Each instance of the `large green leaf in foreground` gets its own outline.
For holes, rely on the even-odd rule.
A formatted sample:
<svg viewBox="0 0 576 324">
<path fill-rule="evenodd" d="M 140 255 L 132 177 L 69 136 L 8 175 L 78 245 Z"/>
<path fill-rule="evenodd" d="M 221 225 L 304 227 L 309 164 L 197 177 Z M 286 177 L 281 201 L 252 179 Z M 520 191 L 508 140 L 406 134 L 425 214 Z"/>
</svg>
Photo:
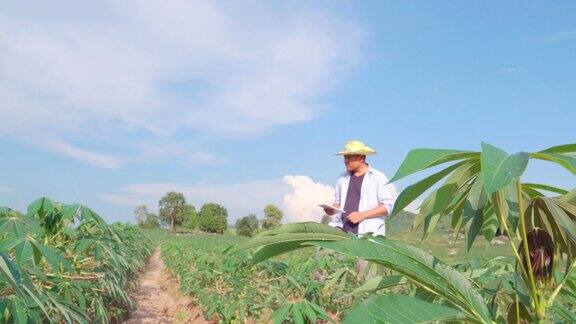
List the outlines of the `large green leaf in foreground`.
<svg viewBox="0 0 576 324">
<path fill-rule="evenodd" d="M 422 288 L 447 300 L 465 313 L 469 317 L 484 322 L 491 322 L 491 316 L 481 295 L 461 273 L 444 264 L 438 259 L 427 253 L 415 247 L 403 242 L 387 239 L 383 237 L 372 237 L 367 239 L 355 239 L 332 242 L 311 242 L 310 244 L 327 248 L 337 252 L 367 260 L 383 265 L 405 276 L 411 281 Z"/>
<path fill-rule="evenodd" d="M 303 244 L 312 241 L 335 241 L 347 239 L 349 236 L 339 229 L 333 228 L 329 226 L 312 222 L 300 222 L 287 224 L 272 230 L 264 232 L 247 242 L 243 247 L 247 249 L 260 247 L 253 255 L 253 262 L 257 263 L 272 257 L 301 248 L 308 246 Z"/>
<path fill-rule="evenodd" d="M 343 323 L 360 323 L 364 324 L 377 323 L 425 323 L 434 321 L 459 319 L 465 317 L 461 312 L 453 308 L 427 302 L 411 296 L 403 295 L 377 295 L 361 303 L 353 309 L 343 321 Z"/>
<path fill-rule="evenodd" d="M 323 247 L 349 256 L 367 260 L 383 265 L 403 275 L 420 287 L 447 300 L 453 305 L 455 310 L 460 311 L 467 317 L 483 322 L 491 322 L 491 316 L 481 295 L 462 274 L 446 265 L 431 255 L 411 245 L 381 237 L 370 237 L 363 239 L 352 239 L 341 231 L 322 224 L 297 223 L 283 226 L 273 231 L 265 232 L 261 235 L 247 242 L 245 248 L 260 247 L 254 255 L 255 261 L 261 261 L 274 256 L 311 245 Z"/>
</svg>

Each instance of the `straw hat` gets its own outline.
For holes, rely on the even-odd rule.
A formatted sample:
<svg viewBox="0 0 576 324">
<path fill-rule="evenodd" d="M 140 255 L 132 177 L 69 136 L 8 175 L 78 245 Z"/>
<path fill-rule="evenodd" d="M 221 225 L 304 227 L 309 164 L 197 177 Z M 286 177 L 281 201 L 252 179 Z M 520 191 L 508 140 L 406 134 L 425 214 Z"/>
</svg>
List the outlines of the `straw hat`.
<svg viewBox="0 0 576 324">
<path fill-rule="evenodd" d="M 336 155 L 371 155 L 376 153 L 373 149 L 365 145 L 363 142 L 355 140 L 351 140 L 346 143 L 344 150 L 336 153 Z"/>
</svg>

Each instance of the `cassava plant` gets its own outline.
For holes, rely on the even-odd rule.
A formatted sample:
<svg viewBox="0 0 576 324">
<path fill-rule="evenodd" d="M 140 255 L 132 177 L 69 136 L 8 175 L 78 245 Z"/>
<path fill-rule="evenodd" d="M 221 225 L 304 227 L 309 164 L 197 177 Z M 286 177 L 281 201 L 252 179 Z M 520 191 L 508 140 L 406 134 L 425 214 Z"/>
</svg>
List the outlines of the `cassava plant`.
<svg viewBox="0 0 576 324">
<path fill-rule="evenodd" d="M 404 189 L 396 200 L 395 206 L 388 219 L 394 217 L 407 206 L 427 192 L 413 225 L 415 229 L 422 229 L 424 239 L 433 232 L 443 217 L 449 219 L 456 237 L 464 230 L 468 251 L 480 235 L 490 241 L 499 233 L 507 236 L 516 266 L 511 290 L 504 291 L 484 289 L 479 283 L 420 249 L 405 243 L 381 237 L 366 236 L 357 240 L 339 231 L 320 224 L 289 224 L 275 230 L 262 233 L 247 243 L 246 248 L 258 248 L 252 258 L 257 262 L 305 246 L 318 246 L 383 265 L 398 273 L 433 297 L 429 301 L 406 295 L 374 295 L 349 312 L 344 322 L 373 321 L 420 321 L 459 320 L 477 322 L 528 321 L 540 322 L 555 316 L 565 320 L 574 306 L 562 302 L 571 294 L 575 295 L 572 279 L 576 256 L 576 188 L 570 191 L 545 184 L 524 183 L 521 179 L 530 159 L 544 160 L 556 164 L 576 175 L 576 144 L 556 146 L 534 153 L 522 152 L 510 155 L 494 146 L 482 142 L 481 152 L 438 149 L 415 149 L 409 153 L 391 180 L 393 182 L 418 172 L 445 164 L 449 165 Z"/>
<path fill-rule="evenodd" d="M 26 214 L 4 207 L 0 208 L 0 323 L 107 323 L 121 320 L 135 305 L 128 291 L 135 288 L 138 273 L 145 265 L 144 261 L 151 253 L 151 241 L 145 237 L 133 226 L 118 224 L 109 225 L 94 211 L 82 205 L 57 203 L 47 198 L 40 198 L 30 204 Z"/>
</svg>

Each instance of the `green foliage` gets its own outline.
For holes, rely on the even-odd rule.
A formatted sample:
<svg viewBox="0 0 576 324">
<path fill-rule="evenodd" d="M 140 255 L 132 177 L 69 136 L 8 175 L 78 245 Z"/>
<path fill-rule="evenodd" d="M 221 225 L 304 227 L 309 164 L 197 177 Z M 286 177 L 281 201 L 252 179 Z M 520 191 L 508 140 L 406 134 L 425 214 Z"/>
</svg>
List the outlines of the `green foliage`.
<svg viewBox="0 0 576 324">
<path fill-rule="evenodd" d="M 441 296 L 447 300 L 466 316 L 484 322 L 490 321 L 491 317 L 480 292 L 459 272 L 444 264 L 438 259 L 419 249 L 404 243 L 379 237 L 374 238 L 328 242 L 311 242 L 311 244 L 324 247 L 349 256 L 355 256 L 381 264 L 403 275 L 417 285 L 436 295 Z"/>
<path fill-rule="evenodd" d="M 262 233 L 257 236 L 245 244 L 244 248 L 248 249 L 258 247 L 260 248 L 253 254 L 253 261 L 256 263 L 281 254 L 304 247 L 304 244 L 313 241 L 334 241 L 347 239 L 349 236 L 341 230 L 313 222 L 304 222 L 302 223 L 291 223 Z"/>
<path fill-rule="evenodd" d="M 444 320 L 454 320 L 466 317 L 456 309 L 437 304 L 429 303 L 418 298 L 404 295 L 393 295 L 376 295 L 358 305 L 346 318 L 342 323 L 424 323 Z"/>
<path fill-rule="evenodd" d="M 227 210 L 222 206 L 216 203 L 208 203 L 203 205 L 200 211 L 199 215 L 198 228 L 203 231 L 213 233 L 217 233 L 222 234 L 227 229 L 227 225 L 228 215 Z"/>
<path fill-rule="evenodd" d="M 139 227 L 144 228 L 158 228 L 160 227 L 160 223 L 159 218 L 158 216 L 152 213 L 150 213 L 146 219 L 146 221 Z"/>
<path fill-rule="evenodd" d="M 159 228 L 160 226 L 159 217 L 153 213 L 149 212 L 147 205 L 141 205 L 137 206 L 134 212 L 136 217 L 137 227 L 150 229 L 151 228 Z"/>
<path fill-rule="evenodd" d="M 529 155 L 525 152 L 509 155 L 504 151 L 486 143 L 482 143 L 482 152 L 481 156 L 482 174 L 484 181 L 484 186 L 488 195 L 489 195 L 501 189 L 523 174 L 528 164 Z"/>
<path fill-rule="evenodd" d="M 529 289 L 530 302 L 521 304 L 534 318 L 543 319 L 555 296 L 550 287 L 537 287 L 537 282 L 543 277 L 548 277 L 549 268 L 537 264 L 544 263 L 553 264 L 555 260 L 567 259 L 566 275 L 575 258 L 576 244 L 576 208 L 572 192 L 544 184 L 522 184 L 520 178 L 527 166 L 530 157 L 556 163 L 576 175 L 576 144 L 570 144 L 557 146 L 534 153 L 519 153 L 510 155 L 504 151 L 487 143 L 482 143 L 482 152 L 460 155 L 450 150 L 414 150 L 408 155 L 394 179 L 398 179 L 429 167 L 451 161 L 459 161 L 409 187 L 401 193 L 392 216 L 405 206 L 411 203 L 433 185 L 446 177 L 444 184 L 430 194 L 423 202 L 419 213 L 414 222 L 415 227 L 423 226 L 424 238 L 434 230 L 441 217 L 450 216 L 455 235 L 464 227 L 469 250 L 477 237 L 481 234 L 488 240 L 492 240 L 499 229 L 509 237 L 522 241 L 518 250 L 514 242 L 510 240 L 511 247 L 519 263 L 531 265 L 520 268 L 519 275 Z M 540 231 L 539 238 L 548 235 L 552 238 L 547 254 L 530 250 L 538 245 L 530 241 L 527 234 Z M 555 197 L 546 197 L 542 191 L 547 191 L 562 195 Z"/>
<path fill-rule="evenodd" d="M 236 232 L 238 235 L 250 237 L 254 236 L 257 232 L 259 228 L 259 222 L 255 214 L 251 214 L 237 220 L 236 225 L 235 223 Z"/>
<path fill-rule="evenodd" d="M 262 228 L 265 229 L 271 229 L 280 225 L 283 217 L 283 212 L 276 206 L 272 204 L 268 204 L 264 209 L 264 219 L 262 223 Z"/>
<path fill-rule="evenodd" d="M 422 301 L 425 306 L 414 308 L 417 314 L 424 316 L 429 306 L 434 309 L 436 305 L 448 307 L 460 320 L 473 321 L 465 312 L 440 295 L 430 292 L 402 273 L 391 270 L 384 270 L 375 277 L 368 277 L 365 281 L 356 274 L 353 260 L 356 256 L 337 254 L 325 249 L 321 250 L 301 244 L 299 252 L 255 263 L 256 259 L 243 251 L 237 249 L 236 245 L 246 242 L 245 237 L 234 235 L 197 234 L 182 236 L 166 235 L 167 231 L 154 231 L 154 237 L 162 242 L 165 250 L 162 257 L 168 267 L 180 281 L 181 291 L 196 297 L 206 319 L 224 322 L 287 322 L 312 321 L 313 315 L 306 305 L 324 312 L 335 321 L 349 321 L 355 309 L 364 299 L 379 296 L 405 296 Z M 437 270 L 443 267 L 468 281 L 480 294 L 483 302 L 488 308 L 491 319 L 497 322 L 505 322 L 508 310 L 519 294 L 524 301 L 528 297 L 526 287 L 518 277 L 515 266 L 508 257 L 499 257 L 489 260 L 478 258 L 468 261 L 447 264 L 428 255 L 432 259 L 431 265 Z M 258 243 L 254 247 L 258 249 L 276 238 L 283 241 L 291 239 L 293 235 L 319 235 L 332 233 L 332 229 L 318 224 L 310 223 L 304 226 L 300 224 L 289 224 L 276 229 L 270 234 L 263 233 L 256 238 Z M 554 303 L 554 319 L 568 318 L 574 309 L 567 281 Z M 435 247 L 425 246 L 436 251 L 448 249 L 450 244 L 443 239 L 444 235 L 436 234 L 431 238 Z M 421 280 L 429 286 L 447 279 L 434 279 L 431 273 L 420 268 L 416 273 L 426 278 Z M 394 228 L 404 232 L 405 221 L 414 219 L 411 214 L 404 214 L 407 220 L 400 217 L 393 221 Z M 428 254 L 415 247 L 403 244 L 419 258 Z M 486 244 L 487 252 L 502 251 L 502 246 Z M 405 254 L 406 268 L 412 267 L 413 257 Z M 390 261 L 401 260 L 391 251 L 387 251 Z M 365 240 L 351 239 L 347 236 L 336 243 Z M 327 244 L 331 242 L 313 240 L 315 244 Z M 316 312 L 317 320 L 321 322 L 322 316 Z M 399 239 L 414 239 L 399 235 Z M 399 313 L 390 312 L 390 316 L 395 316 Z M 390 303 L 383 303 L 386 310 Z M 388 240 L 393 244 L 398 241 Z M 367 250 L 363 245 L 360 250 Z M 400 319 L 393 322 L 404 322 Z M 279 247 L 288 244 L 284 242 Z"/>
<path fill-rule="evenodd" d="M 168 192 L 165 196 L 160 199 L 159 204 L 159 217 L 163 225 L 168 226 L 173 230 L 184 222 L 186 213 L 187 205 L 184 195 L 182 193 L 174 192 Z"/>
<path fill-rule="evenodd" d="M 292 223 L 279 228 L 270 233 L 266 232 L 243 245 L 247 248 L 261 247 L 253 254 L 256 262 L 309 245 L 314 245 L 330 249 L 350 256 L 364 259 L 381 264 L 405 276 L 420 287 L 445 298 L 461 312 L 472 318 L 481 321 L 490 321 L 490 316 L 481 295 L 461 274 L 447 266 L 443 265 L 441 261 L 414 247 L 404 243 L 379 237 L 364 239 L 352 239 L 340 231 L 321 224 L 309 223 Z"/>
<path fill-rule="evenodd" d="M 151 251 L 151 243 L 135 227 L 121 224 L 109 225 L 91 209 L 80 205 L 70 205 L 54 202 L 47 198 L 41 198 L 29 204 L 27 215 L 5 208 L 0 208 L 0 322 L 31 323 L 49 322 L 82 323 L 106 323 L 120 320 L 135 306 L 128 292 L 136 287 L 138 273 L 144 266 L 144 261 Z"/>
<path fill-rule="evenodd" d="M 189 204 L 186 204 L 183 209 L 183 216 L 184 220 L 181 226 L 187 229 L 198 229 L 199 225 L 199 216 L 194 206 Z"/>
<path fill-rule="evenodd" d="M 326 312 L 319 306 L 306 300 L 303 300 L 298 302 L 290 303 L 285 304 L 274 312 L 271 317 L 272 322 L 276 324 L 280 324 L 284 322 L 288 319 L 292 319 L 294 323 L 317 323 L 317 320 L 329 321 L 331 319 Z"/>
<path fill-rule="evenodd" d="M 289 322 L 302 323 L 300 319 L 314 324 L 316 319 L 327 320 L 329 312 L 334 313 L 351 306 L 356 297 L 348 295 L 358 284 L 354 276 L 333 276 L 333 272 L 347 274 L 349 269 L 353 269 L 354 265 L 353 260 L 330 254 L 314 255 L 313 249 L 292 257 L 276 261 L 267 261 L 254 265 L 248 252 L 238 248 L 237 244 L 244 241 L 243 237 L 235 235 L 198 234 L 184 237 L 171 236 L 162 238 L 162 258 L 167 267 L 179 280 L 181 293 L 194 296 L 202 310 L 204 318 L 225 323 L 236 322 Z"/>
</svg>

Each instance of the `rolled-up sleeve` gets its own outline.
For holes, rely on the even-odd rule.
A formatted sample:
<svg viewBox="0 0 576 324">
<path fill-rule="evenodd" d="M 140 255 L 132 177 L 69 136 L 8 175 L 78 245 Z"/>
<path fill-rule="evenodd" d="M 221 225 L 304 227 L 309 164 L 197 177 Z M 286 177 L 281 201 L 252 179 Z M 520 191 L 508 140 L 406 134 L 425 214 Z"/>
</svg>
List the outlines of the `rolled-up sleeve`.
<svg viewBox="0 0 576 324">
<path fill-rule="evenodd" d="M 340 180 L 338 180 L 335 187 L 334 196 L 334 203 L 336 203 L 340 204 L 341 194 L 341 185 Z"/>
<path fill-rule="evenodd" d="M 341 179 L 339 178 L 336 183 L 334 194 L 334 203 L 339 203 L 341 208 L 342 207 L 340 203 L 341 195 L 341 189 L 342 187 L 341 183 Z M 329 226 L 342 228 L 343 224 L 341 220 L 341 214 L 339 213 L 334 214 L 336 215 L 332 215 L 332 220 L 328 223 Z"/>
<path fill-rule="evenodd" d="M 388 214 L 392 212 L 394 205 L 396 197 L 396 191 L 392 184 L 388 184 L 388 178 L 383 174 L 381 174 L 378 180 L 378 188 L 377 192 L 378 204 L 382 204 L 386 207 Z"/>
</svg>

